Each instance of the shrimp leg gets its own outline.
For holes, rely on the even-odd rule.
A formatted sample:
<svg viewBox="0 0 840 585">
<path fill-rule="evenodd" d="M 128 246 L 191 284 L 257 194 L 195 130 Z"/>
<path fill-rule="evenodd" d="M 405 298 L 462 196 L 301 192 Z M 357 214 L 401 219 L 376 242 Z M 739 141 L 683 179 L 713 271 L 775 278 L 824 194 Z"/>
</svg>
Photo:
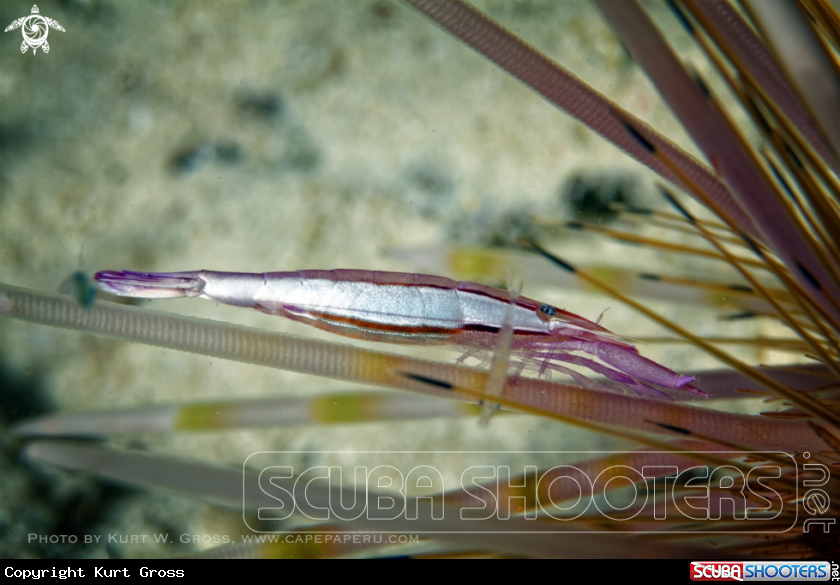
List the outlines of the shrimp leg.
<svg viewBox="0 0 840 585">
<path fill-rule="evenodd" d="M 512 346 L 515 319 L 516 315 L 516 301 L 519 297 L 522 286 L 522 278 L 518 275 L 514 275 L 512 271 L 508 272 L 508 287 L 510 295 L 509 306 L 495 347 L 485 390 L 486 397 L 482 403 L 482 411 L 479 423 L 480 427 L 486 427 L 492 414 L 499 408 L 499 404 L 490 404 L 486 399 L 499 396 L 504 388 Z"/>
<path fill-rule="evenodd" d="M 556 369 L 557 365 L 552 363 L 552 360 L 565 362 L 585 367 L 612 380 L 630 388 L 640 395 L 645 395 L 661 399 L 670 400 L 674 400 L 670 396 L 632 377 L 589 359 L 579 356 L 562 352 L 558 353 L 550 353 L 542 354 L 538 357 L 545 360 L 543 365 L 548 369 Z"/>
</svg>

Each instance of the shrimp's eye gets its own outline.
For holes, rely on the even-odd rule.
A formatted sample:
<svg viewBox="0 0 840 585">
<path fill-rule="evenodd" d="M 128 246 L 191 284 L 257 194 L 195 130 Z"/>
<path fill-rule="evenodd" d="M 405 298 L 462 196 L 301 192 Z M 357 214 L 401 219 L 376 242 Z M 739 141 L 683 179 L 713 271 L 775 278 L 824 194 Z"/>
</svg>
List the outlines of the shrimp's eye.
<svg viewBox="0 0 840 585">
<path fill-rule="evenodd" d="M 556 312 L 554 308 L 552 306 L 545 304 L 543 304 L 539 306 L 539 311 L 544 314 L 548 316 L 554 316 Z"/>
</svg>

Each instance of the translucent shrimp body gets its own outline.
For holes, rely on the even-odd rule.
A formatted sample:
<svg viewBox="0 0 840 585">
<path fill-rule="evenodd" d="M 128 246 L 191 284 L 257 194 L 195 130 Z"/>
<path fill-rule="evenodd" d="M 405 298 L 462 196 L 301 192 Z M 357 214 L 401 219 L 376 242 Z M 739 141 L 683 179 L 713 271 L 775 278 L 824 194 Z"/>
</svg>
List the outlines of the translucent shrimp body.
<svg viewBox="0 0 840 585">
<path fill-rule="evenodd" d="M 167 273 L 144 273 L 125 271 L 106 271 L 97 273 L 95 278 L 103 290 L 119 296 L 150 298 L 200 297 L 292 319 L 344 336 L 389 343 L 454 345 L 468 349 L 468 354 L 486 358 L 491 352 L 511 305 L 509 292 L 478 284 L 419 274 L 354 270 L 305 270 L 296 272 L 276 272 L 259 274 L 206 271 Z M 648 384 L 702 393 L 691 384 L 693 377 L 680 375 L 639 355 L 636 349 L 599 325 L 575 314 L 523 297 L 515 299 L 512 354 L 541 371 L 554 370 L 568 373 L 585 386 L 601 389 L 609 388 L 557 363 L 563 362 L 581 366 L 642 394 L 668 397 Z M 566 352 L 579 351 L 596 357 L 609 366 L 581 356 Z"/>
</svg>

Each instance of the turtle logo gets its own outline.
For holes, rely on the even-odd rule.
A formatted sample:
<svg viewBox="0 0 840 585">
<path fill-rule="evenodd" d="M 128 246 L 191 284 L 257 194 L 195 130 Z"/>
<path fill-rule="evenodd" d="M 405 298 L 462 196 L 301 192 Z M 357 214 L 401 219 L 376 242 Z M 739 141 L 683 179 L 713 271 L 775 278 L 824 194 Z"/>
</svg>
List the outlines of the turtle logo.
<svg viewBox="0 0 840 585">
<path fill-rule="evenodd" d="M 6 27 L 4 33 L 22 27 L 23 42 L 21 45 L 21 52 L 25 53 L 30 46 L 33 50 L 33 56 L 40 47 L 44 53 L 49 53 L 49 46 L 47 39 L 49 27 L 65 33 L 65 30 L 57 21 L 40 15 L 37 5 L 33 5 L 30 15 L 16 20 Z"/>
</svg>

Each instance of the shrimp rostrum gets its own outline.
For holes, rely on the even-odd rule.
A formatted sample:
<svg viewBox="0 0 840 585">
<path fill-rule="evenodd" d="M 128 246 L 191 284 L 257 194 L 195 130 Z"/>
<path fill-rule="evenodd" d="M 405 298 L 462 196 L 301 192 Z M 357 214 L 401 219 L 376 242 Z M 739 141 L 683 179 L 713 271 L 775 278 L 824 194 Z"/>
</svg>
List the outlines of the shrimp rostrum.
<svg viewBox="0 0 840 585">
<path fill-rule="evenodd" d="M 268 314 L 280 316 L 348 337 L 389 343 L 451 345 L 464 349 L 464 355 L 488 360 L 512 304 L 514 313 L 511 355 L 520 360 L 518 369 L 538 370 L 541 375 L 553 370 L 568 374 L 583 386 L 599 390 L 631 389 L 641 395 L 671 398 L 661 390 L 681 390 L 704 394 L 691 384 L 693 377 L 680 375 L 640 355 L 635 347 L 600 325 L 570 312 L 524 297 L 511 298 L 508 292 L 492 287 L 435 276 L 406 273 L 354 270 L 310 270 L 253 274 L 201 270 L 189 272 L 147 273 L 124 271 L 102 271 L 94 276 L 102 290 L 120 296 L 150 298 L 199 297 L 231 305 L 252 308 Z M 602 381 L 596 381 L 561 364 L 576 365 L 602 376 Z"/>
</svg>

